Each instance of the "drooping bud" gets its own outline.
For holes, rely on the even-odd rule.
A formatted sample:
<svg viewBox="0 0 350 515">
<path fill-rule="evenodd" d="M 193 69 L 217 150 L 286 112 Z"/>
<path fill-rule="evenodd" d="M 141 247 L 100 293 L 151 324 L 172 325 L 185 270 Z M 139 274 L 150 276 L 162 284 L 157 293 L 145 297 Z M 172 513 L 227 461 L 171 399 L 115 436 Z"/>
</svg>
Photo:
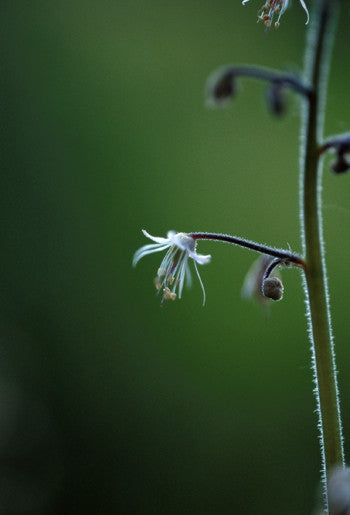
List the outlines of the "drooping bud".
<svg viewBox="0 0 350 515">
<path fill-rule="evenodd" d="M 265 297 L 266 297 L 272 300 L 278 301 L 282 299 L 283 298 L 284 288 L 282 283 L 280 279 L 276 277 L 269 277 L 264 280 L 262 287 L 262 291 Z"/>
<path fill-rule="evenodd" d="M 339 148 L 337 154 L 337 158 L 335 162 L 333 163 L 331 167 L 333 171 L 337 174 L 339 174 L 347 172 L 350 168 L 350 164 L 347 159 L 346 159 L 344 150 L 341 148 Z"/>
<path fill-rule="evenodd" d="M 268 305 L 269 301 L 263 294 L 262 289 L 262 283 L 264 275 L 266 269 L 273 260 L 272 256 L 262 255 L 253 262 L 253 263 L 246 275 L 244 281 L 241 292 L 243 298 L 247 299 L 254 298 L 265 307 Z"/>
<path fill-rule="evenodd" d="M 266 91 L 266 98 L 267 104 L 272 113 L 277 116 L 283 116 L 285 113 L 287 104 L 285 94 L 285 89 L 280 82 L 272 82 L 269 86 Z"/>
<path fill-rule="evenodd" d="M 209 106 L 218 106 L 225 107 L 229 101 L 233 99 L 235 95 L 237 90 L 235 77 L 231 69 L 226 69 L 219 70 L 209 77 L 207 84 L 207 101 Z"/>
</svg>

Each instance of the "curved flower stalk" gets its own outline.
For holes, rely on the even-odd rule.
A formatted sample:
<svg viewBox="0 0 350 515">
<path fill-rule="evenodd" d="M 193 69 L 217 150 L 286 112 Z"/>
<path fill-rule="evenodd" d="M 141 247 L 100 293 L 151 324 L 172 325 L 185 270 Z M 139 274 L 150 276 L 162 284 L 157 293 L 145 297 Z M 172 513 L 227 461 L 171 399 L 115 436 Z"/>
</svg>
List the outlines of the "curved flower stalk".
<svg viewBox="0 0 350 515">
<path fill-rule="evenodd" d="M 283 285 L 275 285 L 275 291 L 271 293 L 271 289 L 266 289 L 265 280 L 270 281 L 269 276 L 276 266 L 292 266 L 305 269 L 305 261 L 299 256 L 289 251 L 266 246 L 240 237 L 217 233 L 197 232 L 188 233 L 169 231 L 166 238 L 153 236 L 143 229 L 143 234 L 156 243 L 145 245 L 136 251 L 133 258 L 134 267 L 140 259 L 146 255 L 167 250 L 159 268 L 154 282 L 157 290 L 163 292 L 162 303 L 166 300 L 175 300 L 177 296 L 181 298 L 184 282 L 191 284 L 191 274 L 188 262 L 190 257 L 193 261 L 194 265 L 203 293 L 203 306 L 206 298 L 204 286 L 197 267 L 197 263 L 202 265 L 210 262 L 212 256 L 198 254 L 196 250 L 197 240 L 204 240 L 221 241 L 253 250 L 274 259 L 263 260 L 262 280 L 260 288 L 265 297 L 274 300 L 281 300 L 283 293 Z"/>
<path fill-rule="evenodd" d="M 274 24 L 275 28 L 279 27 L 281 17 L 284 13 L 288 6 L 289 0 L 266 0 L 265 4 L 261 8 L 258 15 L 258 22 L 263 21 L 266 28 L 270 28 L 273 22 L 276 15 L 277 19 Z M 306 25 L 309 21 L 309 13 L 306 5 L 304 0 L 299 0 L 301 5 L 305 11 L 307 16 Z M 242 3 L 244 5 L 250 0 L 243 0 Z"/>
<path fill-rule="evenodd" d="M 206 86 L 207 107 L 226 107 L 229 101 L 235 98 L 237 91 L 237 83 L 239 78 L 251 78 L 261 80 L 268 83 L 267 97 L 266 99 L 271 112 L 278 115 L 285 109 L 285 91 L 289 89 L 309 100 L 312 93 L 310 86 L 296 75 L 279 71 L 265 67 L 252 65 L 231 65 L 221 67 L 213 72 L 208 78 Z"/>
<path fill-rule="evenodd" d="M 154 282 L 157 290 L 163 292 L 162 303 L 166 300 L 174 300 L 178 297 L 181 298 L 183 288 L 185 280 L 189 286 L 191 283 L 191 273 L 188 262 L 189 258 L 192 259 L 203 293 L 203 306 L 205 303 L 206 298 L 204 286 L 197 267 L 197 263 L 202 265 L 209 263 L 211 259 L 211 255 L 201 255 L 196 252 L 196 240 L 188 234 L 181 232 L 169 231 L 166 238 L 152 236 L 147 231 L 142 230 L 143 234 L 156 243 L 146 245 L 137 250 L 134 255 L 133 262 L 134 267 L 140 259 L 146 255 L 167 250 L 167 252 L 161 263 Z"/>
</svg>

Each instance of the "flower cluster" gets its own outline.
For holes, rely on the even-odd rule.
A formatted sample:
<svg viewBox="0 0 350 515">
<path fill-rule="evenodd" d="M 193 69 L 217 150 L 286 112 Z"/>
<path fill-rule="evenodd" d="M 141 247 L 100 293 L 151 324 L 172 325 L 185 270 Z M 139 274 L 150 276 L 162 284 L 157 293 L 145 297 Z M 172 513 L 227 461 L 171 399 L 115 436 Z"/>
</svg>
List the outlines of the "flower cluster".
<svg viewBox="0 0 350 515">
<path fill-rule="evenodd" d="M 177 233 L 171 230 L 167 234 L 167 238 L 155 237 L 143 230 L 143 234 L 156 243 L 146 245 L 137 250 L 134 255 L 133 262 L 134 267 L 140 259 L 149 254 L 162 251 L 167 250 L 166 254 L 161 263 L 154 281 L 156 289 L 163 292 L 162 303 L 166 300 L 174 300 L 178 297 L 181 298 L 183 288 L 185 280 L 189 286 L 191 283 L 191 273 L 188 261 L 190 257 L 193 261 L 194 265 L 203 293 L 203 306 L 205 302 L 205 291 L 204 286 L 198 271 L 197 264 L 206 264 L 210 262 L 211 255 L 201 255 L 196 252 L 196 241 L 191 235 L 184 233 Z"/>
<path fill-rule="evenodd" d="M 265 4 L 263 5 L 258 14 L 258 22 L 262 20 L 266 28 L 270 28 L 276 15 L 278 20 L 274 24 L 275 28 L 278 28 L 280 23 L 280 18 L 287 8 L 289 0 L 266 0 Z M 309 20 L 309 13 L 306 5 L 304 0 L 299 0 L 301 4 L 307 15 L 306 25 Z M 242 5 L 246 4 L 249 0 L 242 0 Z"/>
</svg>

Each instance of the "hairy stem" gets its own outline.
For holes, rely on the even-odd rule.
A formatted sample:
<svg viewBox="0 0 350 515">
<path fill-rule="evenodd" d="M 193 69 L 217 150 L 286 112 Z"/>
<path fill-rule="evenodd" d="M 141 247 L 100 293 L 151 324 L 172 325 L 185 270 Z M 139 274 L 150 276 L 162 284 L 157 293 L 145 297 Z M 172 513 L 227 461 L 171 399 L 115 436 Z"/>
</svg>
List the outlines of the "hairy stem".
<svg viewBox="0 0 350 515">
<path fill-rule="evenodd" d="M 296 266 L 303 268 L 305 268 L 305 261 L 299 256 L 291 252 L 271 247 L 261 244 L 236 236 L 218 233 L 195 232 L 187 234 L 195 240 L 207 240 L 220 241 L 236 245 L 253 250 L 272 257 L 279 259 L 279 262 L 285 262 L 292 263 Z"/>
<path fill-rule="evenodd" d="M 322 175 L 322 165 L 319 154 L 319 140 L 323 137 L 324 111 L 328 72 L 337 5 L 337 0 L 317 0 L 313 25 L 310 30 L 306 51 L 304 75 L 310 81 L 313 91 L 306 108 L 302 130 L 302 138 L 301 195 L 301 215 L 303 242 L 306 262 L 305 285 L 309 319 L 313 366 L 322 458 L 325 501 L 325 508 L 328 509 L 327 488 L 327 473 L 332 466 L 344 464 L 342 433 L 333 341 L 330 314 L 323 240 L 321 187 Z"/>
<path fill-rule="evenodd" d="M 289 88 L 306 97 L 310 96 L 310 89 L 308 85 L 303 83 L 297 76 L 268 68 L 260 66 L 255 66 L 243 65 L 241 66 L 227 66 L 215 71 L 209 79 L 208 81 L 211 88 L 214 84 L 214 89 L 224 82 L 231 81 L 240 77 L 254 78 L 266 81 L 272 83 L 277 83 Z"/>
</svg>

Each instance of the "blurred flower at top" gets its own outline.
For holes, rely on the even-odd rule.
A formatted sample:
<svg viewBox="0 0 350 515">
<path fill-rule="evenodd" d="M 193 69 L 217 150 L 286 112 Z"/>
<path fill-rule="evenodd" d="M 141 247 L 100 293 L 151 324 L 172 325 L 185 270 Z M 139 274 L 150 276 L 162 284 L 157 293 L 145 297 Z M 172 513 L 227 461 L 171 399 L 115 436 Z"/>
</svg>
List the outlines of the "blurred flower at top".
<svg viewBox="0 0 350 515">
<path fill-rule="evenodd" d="M 278 28 L 280 23 L 280 18 L 287 8 L 289 0 L 267 0 L 260 10 L 258 14 L 258 22 L 262 21 L 267 29 L 270 28 L 276 15 L 278 20 L 274 24 L 275 28 Z M 309 21 L 309 13 L 306 5 L 304 0 L 299 0 L 301 5 L 305 11 L 307 16 L 306 25 Z M 244 5 L 250 0 L 243 0 L 242 3 Z"/>
</svg>

